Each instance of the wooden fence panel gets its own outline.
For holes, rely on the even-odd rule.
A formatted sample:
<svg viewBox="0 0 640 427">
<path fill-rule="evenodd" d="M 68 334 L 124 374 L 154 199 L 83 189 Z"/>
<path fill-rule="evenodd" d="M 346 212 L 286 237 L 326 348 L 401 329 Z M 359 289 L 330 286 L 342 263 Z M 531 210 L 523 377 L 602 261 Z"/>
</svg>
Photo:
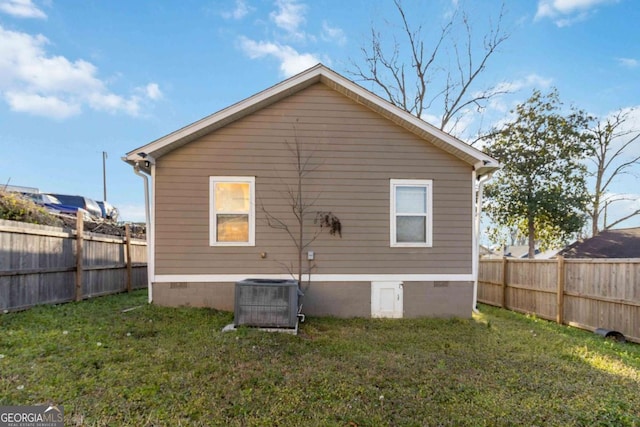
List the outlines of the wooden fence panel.
<svg viewBox="0 0 640 427">
<path fill-rule="evenodd" d="M 478 286 L 479 301 L 490 305 L 501 306 L 517 311 L 535 314 L 539 317 L 591 330 L 602 328 L 618 331 L 633 341 L 640 342 L 640 259 L 622 259 L 510 260 L 481 260 L 479 269 Z M 499 263 L 506 267 L 502 275 L 496 270 Z M 504 289 L 506 298 L 501 302 L 499 289 Z"/>
<path fill-rule="evenodd" d="M 42 303 L 53 303 L 67 300 L 70 290 L 68 284 L 73 282 L 75 263 L 75 250 L 73 235 L 58 228 L 18 223 L 7 221 L 0 221 L 0 310 L 21 309 Z M 23 232 L 28 231 L 34 234 Z"/>
<path fill-rule="evenodd" d="M 122 239 L 89 238 L 85 239 L 84 246 L 83 268 L 84 272 L 83 281 L 83 295 L 91 297 L 126 291 L 126 269 L 125 246 Z"/>
<path fill-rule="evenodd" d="M 556 303 L 557 262 L 553 261 L 531 260 L 509 260 L 507 272 L 508 279 L 506 305 L 512 310 L 528 313 L 534 313 L 541 318 L 550 319 L 556 319 Z"/>
<path fill-rule="evenodd" d="M 566 280 L 565 289 L 565 321 L 569 324 L 589 328 L 604 328 L 618 331 L 630 337 L 640 338 L 640 260 L 592 259 L 594 260 L 566 260 L 565 275 Z"/>
<path fill-rule="evenodd" d="M 479 275 L 478 298 L 479 301 L 490 305 L 501 306 L 503 297 L 503 260 L 482 260 L 479 265 Z"/>
<path fill-rule="evenodd" d="M 567 292 L 581 293 L 587 295 L 600 295 L 615 299 L 640 300 L 640 262 L 632 260 L 610 260 L 595 259 L 591 260 L 566 260 L 566 270 L 567 284 L 565 288 Z"/>
<path fill-rule="evenodd" d="M 147 247 L 146 242 L 132 240 L 130 245 L 132 262 L 132 288 L 136 289 L 147 288 L 147 266 L 146 262 L 147 258 Z"/>
<path fill-rule="evenodd" d="M 60 303 L 74 300 L 76 296 L 75 279 L 78 274 L 77 265 L 81 268 L 80 275 L 82 282 L 81 297 L 90 297 L 127 291 L 127 263 L 124 238 L 84 233 L 82 245 L 76 245 L 76 234 L 58 228 L 0 220 L 0 311 L 25 309 L 40 304 Z M 131 240 L 132 284 L 133 289 L 145 288 L 147 284 L 146 259 L 147 254 L 145 241 Z M 82 259 L 78 263 L 77 256 L 77 247 L 82 247 Z"/>
<path fill-rule="evenodd" d="M 141 263 L 136 265 L 135 261 L 132 270 L 132 289 L 140 289 L 147 288 L 147 267 L 146 263 Z"/>
</svg>

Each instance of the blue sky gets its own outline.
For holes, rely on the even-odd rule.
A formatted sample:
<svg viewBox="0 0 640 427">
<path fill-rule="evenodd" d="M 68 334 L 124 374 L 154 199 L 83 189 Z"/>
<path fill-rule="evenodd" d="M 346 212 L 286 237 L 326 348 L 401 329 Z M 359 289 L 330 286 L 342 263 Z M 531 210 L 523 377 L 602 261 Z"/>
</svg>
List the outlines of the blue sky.
<svg viewBox="0 0 640 427">
<path fill-rule="evenodd" d="M 127 152 L 249 96 L 321 61 L 345 76 L 351 62 L 362 64 L 360 49 L 366 43 L 372 24 L 384 34 L 393 34 L 399 18 L 391 0 L 294 0 L 160 1 L 156 0 L 112 1 L 0 0 L 0 183 L 36 187 L 42 191 L 79 194 L 102 200 L 102 151 L 107 151 L 107 200 L 119 207 L 125 220 L 144 220 L 143 183 L 120 158 Z M 557 86 L 562 100 L 603 118 L 616 110 L 640 107 L 640 6 L 636 0 L 534 0 L 508 1 L 503 25 L 511 35 L 491 60 L 478 88 L 500 85 L 513 92 L 497 98 L 480 114 L 470 110 L 463 118 L 464 127 L 452 130 L 463 139 L 469 138 L 472 129 L 505 121 L 512 106 L 527 99 L 535 87 L 544 91 Z M 437 28 L 464 2 L 460 0 L 403 1 L 409 21 L 430 29 Z M 499 11 L 501 1 L 465 2 L 475 32 L 482 34 Z M 628 176 L 617 182 L 612 190 L 636 200 L 619 204 L 619 212 L 640 208 L 640 194 L 636 177 Z M 640 129 L 640 114 L 632 112 L 628 125 Z M 441 114 L 436 105 L 426 117 L 434 121 Z M 623 225 L 640 225 L 637 220 Z"/>
</svg>

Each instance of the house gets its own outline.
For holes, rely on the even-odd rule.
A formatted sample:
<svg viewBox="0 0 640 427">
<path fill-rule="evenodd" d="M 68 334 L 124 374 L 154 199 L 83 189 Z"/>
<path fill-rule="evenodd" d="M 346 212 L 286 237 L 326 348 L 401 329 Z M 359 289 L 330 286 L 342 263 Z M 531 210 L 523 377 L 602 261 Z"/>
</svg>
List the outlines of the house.
<svg viewBox="0 0 640 427">
<path fill-rule="evenodd" d="M 495 253 L 491 248 L 484 245 L 479 245 L 479 255 L 481 259 L 490 259 L 496 257 Z"/>
<path fill-rule="evenodd" d="M 292 228 L 295 221 L 290 204 L 291 190 L 296 188 L 296 146 L 308 168 L 302 187 L 317 211 L 330 212 L 340 219 L 342 237 L 322 232 L 304 251 L 304 313 L 308 315 L 413 317 L 420 316 L 470 316 L 475 302 L 474 284 L 478 257 L 474 202 L 482 185 L 499 166 L 496 160 L 391 104 L 326 67 L 320 64 L 238 103 L 128 153 L 123 160 L 134 166 L 135 173 L 143 177 L 148 198 L 150 300 L 157 304 L 175 306 L 203 306 L 233 311 L 235 282 L 248 278 L 288 278 L 299 254 L 286 231 L 269 224 L 268 216 L 277 216 Z M 313 221 L 304 230 L 309 237 L 318 230 Z"/>
<path fill-rule="evenodd" d="M 584 240 L 580 240 L 563 249 L 559 254 L 566 258 L 640 258 L 640 227 L 635 228 L 615 229 L 605 230 L 593 237 Z"/>
<path fill-rule="evenodd" d="M 483 258 L 495 259 L 500 259 L 504 257 L 522 259 L 528 259 L 528 245 L 507 245 L 487 255 Z M 535 259 L 551 259 L 556 257 L 561 248 L 554 248 L 543 251 L 536 247 L 534 254 L 535 254 Z M 481 253 L 481 259 L 483 257 Z"/>
</svg>

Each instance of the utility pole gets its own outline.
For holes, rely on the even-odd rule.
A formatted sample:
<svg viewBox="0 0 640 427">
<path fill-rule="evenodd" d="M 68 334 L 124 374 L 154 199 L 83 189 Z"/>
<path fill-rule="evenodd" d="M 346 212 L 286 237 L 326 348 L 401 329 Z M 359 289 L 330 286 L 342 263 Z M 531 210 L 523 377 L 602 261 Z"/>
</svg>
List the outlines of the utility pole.
<svg viewBox="0 0 640 427">
<path fill-rule="evenodd" d="M 102 154 L 103 166 L 103 199 L 106 203 L 107 199 L 107 194 L 106 173 L 106 164 L 107 152 L 103 150 Z"/>
</svg>

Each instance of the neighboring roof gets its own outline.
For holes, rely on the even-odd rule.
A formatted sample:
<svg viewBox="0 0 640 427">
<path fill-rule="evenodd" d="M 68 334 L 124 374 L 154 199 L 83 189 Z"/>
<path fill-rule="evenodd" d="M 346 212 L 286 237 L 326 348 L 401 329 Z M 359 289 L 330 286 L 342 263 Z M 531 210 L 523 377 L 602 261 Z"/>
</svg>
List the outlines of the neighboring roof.
<svg viewBox="0 0 640 427">
<path fill-rule="evenodd" d="M 528 245 L 510 245 L 512 246 L 507 246 L 483 255 L 481 251 L 481 256 L 492 259 L 498 259 L 503 257 L 521 259 L 528 259 Z M 555 248 L 542 251 L 536 247 L 535 252 L 535 259 L 551 259 L 555 257 L 562 248 Z"/>
<path fill-rule="evenodd" d="M 552 259 L 556 257 L 557 256 L 561 249 L 560 248 L 556 248 L 554 249 L 550 249 L 543 251 L 541 251 L 538 249 L 535 250 L 535 259 L 543 260 Z M 528 259 L 528 250 L 527 253 L 526 253 L 519 257 L 523 259 Z"/>
<path fill-rule="evenodd" d="M 491 249 L 486 246 L 482 245 L 479 245 L 479 250 L 480 256 L 489 255 L 495 254 L 494 253 Z"/>
<path fill-rule="evenodd" d="M 133 165 L 137 162 L 141 162 L 141 168 L 149 170 L 143 166 L 144 160 L 156 159 L 181 146 L 252 113 L 277 102 L 316 83 L 320 82 L 332 89 L 365 106 L 447 152 L 474 166 L 478 176 L 497 170 L 500 166 L 497 161 L 479 150 L 454 137 L 426 122 L 399 108 L 321 64 L 317 65 L 237 103 L 143 146 L 129 152 L 123 160 Z"/>
<path fill-rule="evenodd" d="M 640 258 L 640 227 L 635 228 L 617 229 L 603 231 L 594 237 L 573 243 L 558 254 L 566 258 Z"/>
<path fill-rule="evenodd" d="M 8 192 L 12 192 L 29 193 L 36 194 L 40 193 L 38 188 L 21 186 L 10 185 L 6 184 L 8 185 L 0 185 L 0 190 L 3 190 Z"/>
<path fill-rule="evenodd" d="M 529 248 L 528 245 L 510 245 L 512 246 L 507 246 L 504 251 L 504 256 L 506 257 L 519 258 L 523 258 L 524 256 L 528 256 L 528 252 Z"/>
</svg>

